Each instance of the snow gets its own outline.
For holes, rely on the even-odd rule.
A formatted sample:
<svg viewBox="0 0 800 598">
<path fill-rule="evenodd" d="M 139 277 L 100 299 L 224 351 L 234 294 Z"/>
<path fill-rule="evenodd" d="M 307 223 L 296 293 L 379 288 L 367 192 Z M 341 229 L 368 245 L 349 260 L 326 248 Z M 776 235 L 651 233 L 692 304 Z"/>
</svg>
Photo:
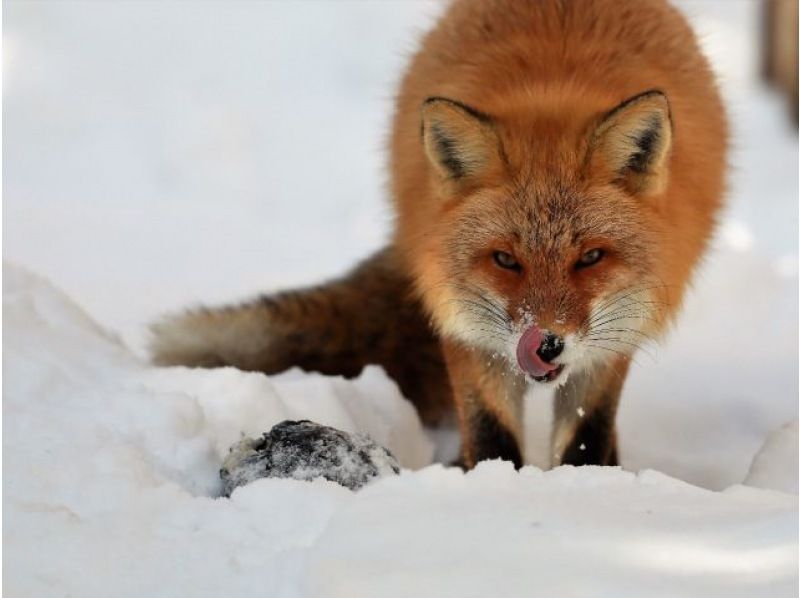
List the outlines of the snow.
<svg viewBox="0 0 800 598">
<path fill-rule="evenodd" d="M 798 420 L 785 425 L 771 434 L 754 458 L 744 483 L 748 485 L 760 488 L 765 488 L 798 494 L 798 457 L 797 448 L 799 443 L 798 434 Z"/>
<path fill-rule="evenodd" d="M 390 380 L 375 367 L 350 381 L 293 371 L 273 377 L 227 369 L 209 371 L 149 367 L 143 354 L 145 323 L 189 304 L 224 302 L 334 276 L 382 244 L 389 229 L 383 149 L 394 85 L 415 39 L 442 8 L 433 2 L 188 3 L 167 1 L 151 5 L 124 1 L 4 2 L 4 258 L 22 267 L 4 266 L 4 589 L 14 596 L 135 596 L 146 595 L 388 596 L 567 595 L 797 595 L 798 241 L 797 137 L 789 130 L 780 100 L 756 83 L 757 2 L 683 2 L 721 76 L 734 131 L 729 205 L 678 325 L 662 345 L 640 355 L 626 385 L 618 419 L 623 470 L 593 468 L 513 471 L 504 463 L 485 463 L 469 474 L 443 467 L 458 446 L 453 430 L 426 430 Z M 286 419 L 308 419 L 352 433 L 366 433 L 392 452 L 404 468 L 400 476 L 380 480 L 355 493 L 329 481 L 257 480 L 222 500 L 218 471 L 231 446 Z M 527 400 L 527 459 L 545 469 L 552 397 L 534 391 Z"/>
<path fill-rule="evenodd" d="M 789 595 L 797 585 L 797 496 L 736 485 L 721 493 L 702 489 L 648 469 L 637 475 L 614 468 L 560 468 L 546 473 L 530 465 L 517 474 L 510 463 L 486 462 L 469 474 L 437 465 L 411 470 L 432 461 L 432 450 L 411 407 L 378 369 L 368 370 L 355 382 L 297 373 L 272 377 L 232 370 L 156 369 L 140 361 L 61 293 L 39 278 L 14 267 L 4 268 L 4 420 L 5 588 L 11 595 L 172 596 L 258 593 L 273 596 L 477 596 L 492 591 L 508 596 L 525 596 L 533 586 L 548 596 L 568 591 L 589 595 L 605 589 L 619 595 L 651 594 L 655 583 L 664 595 L 699 595 L 709 590 L 744 596 L 768 590 L 771 595 Z M 237 436 L 268 429 L 278 420 L 308 416 L 367 432 L 388 445 L 406 468 L 399 477 L 378 479 L 356 494 L 328 480 L 259 479 L 234 490 L 230 499 L 223 498 L 218 472 Z M 772 441 L 756 461 L 771 463 L 770 479 L 779 484 L 797 444 Z"/>
<path fill-rule="evenodd" d="M 308 594 L 328 596 L 568 596 L 683 596 L 708 594 L 741 596 L 756 595 L 768 588 L 770 596 L 795 593 L 796 550 L 794 500 L 782 494 L 756 495 L 740 486 L 724 493 L 708 492 L 648 470 L 636 475 L 615 469 L 563 467 L 546 473 L 529 466 L 516 475 L 509 463 L 489 462 L 469 474 L 435 468 L 381 482 L 364 490 L 332 521 L 314 547 L 309 562 Z M 394 548 L 391 564 L 382 556 Z"/>
</svg>

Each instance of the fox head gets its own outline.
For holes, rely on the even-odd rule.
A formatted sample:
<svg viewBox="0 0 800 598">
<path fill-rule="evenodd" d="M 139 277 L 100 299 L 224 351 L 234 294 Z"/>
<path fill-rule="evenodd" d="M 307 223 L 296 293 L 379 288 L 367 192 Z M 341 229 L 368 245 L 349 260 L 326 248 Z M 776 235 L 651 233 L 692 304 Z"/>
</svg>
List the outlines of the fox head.
<svg viewBox="0 0 800 598">
<path fill-rule="evenodd" d="M 668 182 L 672 139 L 672 125 L 668 99 L 659 91 L 646 91 L 608 109 L 578 115 L 559 109 L 486 114 L 450 98 L 428 98 L 421 108 L 421 138 L 430 176 L 429 184 L 441 217 L 426 227 L 427 266 L 418 273 L 420 288 L 441 333 L 502 358 L 538 382 L 561 384 L 569 374 L 621 354 L 627 356 L 662 327 L 668 294 L 660 273 L 664 255 L 662 239 L 666 224 L 661 208 Z"/>
</svg>

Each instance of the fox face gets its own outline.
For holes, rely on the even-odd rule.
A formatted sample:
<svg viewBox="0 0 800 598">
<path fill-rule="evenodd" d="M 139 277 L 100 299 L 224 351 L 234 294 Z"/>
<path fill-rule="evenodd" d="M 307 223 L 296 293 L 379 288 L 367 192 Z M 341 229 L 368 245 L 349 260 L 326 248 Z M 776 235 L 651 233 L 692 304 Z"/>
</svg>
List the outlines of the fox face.
<svg viewBox="0 0 800 598">
<path fill-rule="evenodd" d="M 428 100 L 423 107 L 423 146 L 435 173 L 433 184 L 439 186 L 444 217 L 429 235 L 430 256 L 438 256 L 438 264 L 428 267 L 428 300 L 440 331 L 503 360 L 538 383 L 562 384 L 570 374 L 621 354 L 628 356 L 660 329 L 668 294 L 659 273 L 665 255 L 658 255 L 663 228 L 657 198 L 665 189 L 672 127 L 667 100 L 660 92 L 648 92 L 631 99 L 592 122 L 577 126 L 505 124 L 446 98 Z"/>
</svg>

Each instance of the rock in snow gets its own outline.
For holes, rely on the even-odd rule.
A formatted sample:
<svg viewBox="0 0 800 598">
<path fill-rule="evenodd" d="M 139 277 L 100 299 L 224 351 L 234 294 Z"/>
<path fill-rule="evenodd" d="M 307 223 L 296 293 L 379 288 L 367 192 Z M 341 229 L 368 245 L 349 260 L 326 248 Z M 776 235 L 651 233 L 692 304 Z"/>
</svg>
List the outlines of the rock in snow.
<svg viewBox="0 0 800 598">
<path fill-rule="evenodd" d="M 362 434 L 351 434 L 306 420 L 298 421 L 285 420 L 258 439 L 246 438 L 233 446 L 220 471 L 223 483 L 223 495 L 228 497 L 235 488 L 264 477 L 276 477 L 310 481 L 321 477 L 340 484 L 352 490 L 357 490 L 376 478 L 400 473 L 400 467 L 394 456 L 385 448 L 375 443 L 369 436 Z"/>
<path fill-rule="evenodd" d="M 373 368 L 351 381 L 298 372 L 269 377 L 228 368 L 209 370 L 147 367 L 46 281 L 15 268 L 4 268 L 3 386 L 4 514 L 4 589 L 8 595 L 101 597 L 258 595 L 292 598 L 354 596 L 386 597 L 551 596 L 795 596 L 797 580 L 797 495 L 740 486 L 716 493 L 649 470 L 636 475 L 616 468 L 562 467 L 547 472 L 528 466 L 517 472 L 509 462 L 483 462 L 472 472 L 430 464 L 432 450 L 411 407 L 381 371 Z M 241 435 L 254 438 L 286 419 L 313 419 L 350 433 L 365 432 L 392 451 L 405 469 L 354 492 L 328 480 L 257 479 L 222 499 L 219 468 Z M 292 464 L 319 452 L 326 438 L 336 447 L 350 447 L 353 437 L 309 424 L 279 425 L 270 453 L 281 472 L 299 474 Z M 265 440 L 242 443 L 239 463 L 267 453 Z M 398 467 L 381 452 L 376 469 L 387 473 Z M 318 442 L 293 454 L 304 434 Z M 330 468 L 305 471 L 309 478 Z M 342 464 L 359 451 L 342 454 Z"/>
</svg>

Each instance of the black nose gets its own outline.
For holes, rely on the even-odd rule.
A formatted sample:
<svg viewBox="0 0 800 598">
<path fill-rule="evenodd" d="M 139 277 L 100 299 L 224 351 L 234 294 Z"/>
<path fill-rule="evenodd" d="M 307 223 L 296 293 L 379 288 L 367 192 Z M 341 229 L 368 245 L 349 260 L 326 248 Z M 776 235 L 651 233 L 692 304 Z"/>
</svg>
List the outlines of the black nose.
<svg viewBox="0 0 800 598">
<path fill-rule="evenodd" d="M 560 355 L 563 349 L 563 340 L 561 337 L 551 333 L 547 333 L 544 337 L 536 353 L 544 361 L 548 363 Z"/>
</svg>

